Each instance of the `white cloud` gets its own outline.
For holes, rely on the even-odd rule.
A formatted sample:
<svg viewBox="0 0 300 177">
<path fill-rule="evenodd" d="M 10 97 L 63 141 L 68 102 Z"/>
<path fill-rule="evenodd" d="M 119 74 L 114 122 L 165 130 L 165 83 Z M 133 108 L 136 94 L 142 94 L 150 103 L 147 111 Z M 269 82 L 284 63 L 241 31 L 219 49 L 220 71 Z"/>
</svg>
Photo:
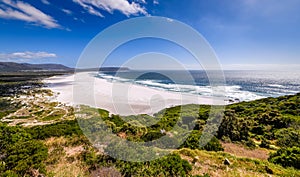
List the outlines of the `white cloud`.
<svg viewBox="0 0 300 177">
<path fill-rule="evenodd" d="M 146 0 L 135 0 L 135 2 L 143 4 L 147 4 Z"/>
<path fill-rule="evenodd" d="M 71 15 L 72 13 L 73 12 L 67 9 L 62 9 L 62 11 L 68 15 Z"/>
<path fill-rule="evenodd" d="M 158 0 L 154 0 L 153 3 L 153 4 L 158 5 L 159 3 L 159 1 Z"/>
<path fill-rule="evenodd" d="M 47 0 L 41 0 L 41 2 L 47 5 L 50 5 L 50 2 Z"/>
<path fill-rule="evenodd" d="M 147 15 L 149 14 L 145 11 L 147 10 L 139 4 L 135 2 L 131 2 L 131 3 L 126 0 L 73 0 L 74 2 L 79 4 L 91 14 L 103 17 L 103 15 L 99 12 L 100 8 L 102 10 L 108 11 L 110 13 L 114 13 L 112 12 L 116 10 L 119 11 L 127 16 L 141 14 Z"/>
<path fill-rule="evenodd" d="M 94 7 L 85 3 L 86 2 L 82 2 L 85 0 L 73 0 L 73 2 L 77 3 L 90 13 L 90 14 L 95 15 L 100 17 L 104 17 L 101 13 L 94 9 Z"/>
<path fill-rule="evenodd" d="M 54 18 L 44 13 L 38 9 L 30 5 L 30 4 L 19 1 L 4 0 L 1 2 L 5 3 L 0 6 L 0 18 L 11 19 L 15 19 L 24 21 L 43 26 L 43 27 L 50 28 L 59 28 L 61 27 Z"/>
<path fill-rule="evenodd" d="M 56 58 L 57 56 L 57 55 L 53 53 L 41 52 L 33 52 L 25 51 L 27 52 L 23 52 L 7 53 L 0 53 L 0 60 L 5 61 L 18 60 L 22 60 L 41 59 L 52 58 Z"/>
</svg>

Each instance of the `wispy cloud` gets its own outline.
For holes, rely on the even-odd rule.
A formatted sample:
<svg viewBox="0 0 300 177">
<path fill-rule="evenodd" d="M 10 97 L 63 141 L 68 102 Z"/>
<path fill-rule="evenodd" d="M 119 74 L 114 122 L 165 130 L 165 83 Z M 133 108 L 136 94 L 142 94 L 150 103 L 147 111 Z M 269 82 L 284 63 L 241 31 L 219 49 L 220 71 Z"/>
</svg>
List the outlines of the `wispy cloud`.
<svg viewBox="0 0 300 177">
<path fill-rule="evenodd" d="M 47 5 L 50 5 L 50 2 L 47 0 L 41 0 L 41 2 Z"/>
<path fill-rule="evenodd" d="M 42 52 L 33 52 L 25 51 L 27 52 L 23 52 L 7 53 L 0 53 L 0 60 L 3 61 L 16 61 L 20 60 L 22 61 L 27 60 L 38 59 L 42 59 L 55 58 L 58 56 L 54 53 Z"/>
<path fill-rule="evenodd" d="M 298 21 L 300 16 L 298 12 L 299 11 L 300 1 L 298 0 L 279 1 L 267 0 L 248 0 L 240 1 L 236 1 L 239 2 L 239 8 L 241 15 L 244 17 L 262 18 L 267 20 L 270 21 L 284 21 L 293 20 Z M 234 4 L 238 4 L 238 3 L 234 3 Z"/>
<path fill-rule="evenodd" d="M 126 16 L 135 15 L 141 14 L 148 15 L 148 14 L 145 8 L 140 5 L 140 3 L 136 2 L 131 2 L 131 3 L 127 0 L 80 0 L 72 0 L 76 3 L 80 5 L 90 13 L 90 14 L 102 17 L 105 17 L 98 11 L 100 10 L 104 10 L 110 12 L 108 13 L 112 13 L 117 10 L 126 15 Z M 142 0 L 141 4 L 143 4 L 145 2 Z"/>
<path fill-rule="evenodd" d="M 72 11 L 67 9 L 62 9 L 62 11 L 68 15 L 71 15 L 72 13 Z"/>
<path fill-rule="evenodd" d="M 159 3 L 159 1 L 158 0 L 154 0 L 153 3 L 153 4 L 158 5 Z"/>
<path fill-rule="evenodd" d="M 143 4 L 147 4 L 146 0 L 135 0 L 135 2 Z"/>
<path fill-rule="evenodd" d="M 103 17 L 104 17 L 101 13 L 96 10 L 95 9 L 92 5 L 87 4 L 84 2 L 83 1 L 85 0 L 74 0 L 72 1 L 80 5 L 81 6 L 91 14 L 96 16 Z"/>
<path fill-rule="evenodd" d="M 54 18 L 46 14 L 38 9 L 27 3 L 26 3 L 19 1 L 3 0 L 0 4 L 0 18 L 21 20 L 35 24 L 40 25 L 47 28 L 61 28 L 61 27 Z"/>
</svg>

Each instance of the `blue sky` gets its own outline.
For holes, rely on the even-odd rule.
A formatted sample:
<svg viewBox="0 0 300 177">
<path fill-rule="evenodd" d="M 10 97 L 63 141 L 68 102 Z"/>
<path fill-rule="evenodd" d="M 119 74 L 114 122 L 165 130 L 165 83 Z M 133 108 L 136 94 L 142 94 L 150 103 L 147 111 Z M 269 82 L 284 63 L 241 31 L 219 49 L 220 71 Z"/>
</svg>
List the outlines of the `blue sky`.
<svg viewBox="0 0 300 177">
<path fill-rule="evenodd" d="M 6 61 L 40 63 L 59 63 L 69 66 L 74 67 L 83 49 L 93 37 L 106 28 L 120 21 L 141 16 L 162 16 L 178 20 L 191 26 L 204 36 L 215 51 L 224 69 L 300 69 L 300 0 L 277 1 L 271 0 L 191 0 L 184 1 L 180 0 L 53 0 L 29 0 L 25 1 L 7 0 L 1 0 L 0 5 L 0 61 Z M 106 65 L 121 65 L 124 61 L 120 59 L 121 55 L 131 57 L 130 53 L 159 51 L 165 53 L 177 51 L 177 56 L 189 69 L 197 68 L 191 60 L 189 55 L 178 49 L 178 46 L 171 45 L 163 41 L 152 40 L 148 40 L 132 42 L 122 48 L 107 61 Z"/>
</svg>

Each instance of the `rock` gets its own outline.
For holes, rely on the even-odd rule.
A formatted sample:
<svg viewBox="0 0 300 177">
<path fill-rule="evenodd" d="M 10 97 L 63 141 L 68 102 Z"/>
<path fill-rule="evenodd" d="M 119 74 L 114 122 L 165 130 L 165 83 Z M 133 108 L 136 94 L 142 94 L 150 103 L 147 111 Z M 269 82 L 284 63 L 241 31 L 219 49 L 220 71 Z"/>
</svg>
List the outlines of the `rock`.
<svg viewBox="0 0 300 177">
<path fill-rule="evenodd" d="M 231 162 L 226 158 L 225 158 L 224 163 L 224 165 L 229 165 L 227 166 L 231 165 Z"/>
<path fill-rule="evenodd" d="M 267 166 L 265 166 L 265 169 L 268 174 L 273 174 L 274 173 L 272 169 Z"/>
<path fill-rule="evenodd" d="M 192 163 L 195 164 L 199 159 L 199 157 L 197 156 L 194 158 L 193 159 Z"/>
</svg>

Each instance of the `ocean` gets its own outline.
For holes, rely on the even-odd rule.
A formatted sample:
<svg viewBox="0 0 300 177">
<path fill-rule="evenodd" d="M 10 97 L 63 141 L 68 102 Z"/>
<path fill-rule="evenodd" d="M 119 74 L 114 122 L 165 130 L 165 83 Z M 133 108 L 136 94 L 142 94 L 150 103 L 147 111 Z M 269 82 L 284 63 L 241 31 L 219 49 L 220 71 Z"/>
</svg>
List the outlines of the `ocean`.
<svg viewBox="0 0 300 177">
<path fill-rule="evenodd" d="M 231 71 L 228 70 L 224 71 L 225 81 L 225 96 L 230 102 L 249 101 L 269 97 L 277 97 L 285 95 L 292 95 L 300 92 L 300 71 L 235 71 L 237 70 Z M 151 88 L 173 92 L 178 92 L 198 95 L 211 96 L 212 92 L 209 80 L 205 71 L 197 71 L 193 70 L 189 71 L 180 71 L 176 70 L 172 71 L 157 71 L 153 70 L 149 71 L 142 71 L 128 70 L 130 71 L 112 72 L 100 72 L 96 77 L 102 78 L 110 82 L 115 82 L 128 83 L 146 86 Z"/>
</svg>

